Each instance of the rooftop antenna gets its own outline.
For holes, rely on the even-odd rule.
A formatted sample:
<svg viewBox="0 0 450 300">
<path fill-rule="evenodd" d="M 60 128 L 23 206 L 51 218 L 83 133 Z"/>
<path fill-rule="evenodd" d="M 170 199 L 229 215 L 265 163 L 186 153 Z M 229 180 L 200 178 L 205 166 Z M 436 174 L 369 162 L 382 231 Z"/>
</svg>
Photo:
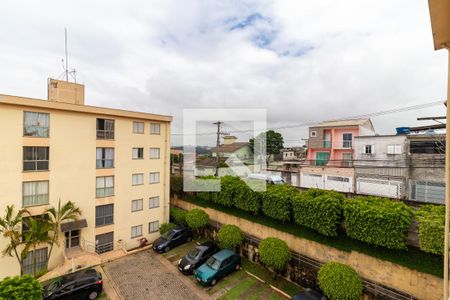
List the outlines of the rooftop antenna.
<svg viewBox="0 0 450 300">
<path fill-rule="evenodd" d="M 67 40 L 67 29 L 65 26 L 65 59 L 66 57 L 65 64 L 65 75 L 67 83 L 69 81 L 68 78 L 68 72 L 69 74 L 68 67 L 68 57 Z"/>
<path fill-rule="evenodd" d="M 65 79 L 68 83 L 69 81 L 69 76 L 70 74 L 73 78 L 75 83 L 76 83 L 76 71 L 77 70 L 73 69 L 70 71 L 69 72 L 68 59 L 68 38 L 67 29 L 65 26 L 65 59 L 62 59 L 62 63 L 64 71 L 58 78 L 65 77 Z"/>
</svg>

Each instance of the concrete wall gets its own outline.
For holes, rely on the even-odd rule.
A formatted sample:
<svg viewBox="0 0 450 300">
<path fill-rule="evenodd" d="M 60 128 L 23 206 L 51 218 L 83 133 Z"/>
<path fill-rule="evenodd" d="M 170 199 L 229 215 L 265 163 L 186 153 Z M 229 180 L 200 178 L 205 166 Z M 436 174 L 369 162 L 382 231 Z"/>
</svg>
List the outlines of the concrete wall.
<svg viewBox="0 0 450 300">
<path fill-rule="evenodd" d="M 198 208 L 204 209 L 208 214 L 210 219 L 225 224 L 232 224 L 238 226 L 243 231 L 260 239 L 271 237 L 276 237 L 285 241 L 291 250 L 321 262 L 326 262 L 331 260 L 336 261 L 352 266 L 358 272 L 360 276 L 381 284 L 414 296 L 414 298 L 428 300 L 435 300 L 442 299 L 442 279 L 429 274 L 421 273 L 393 263 L 385 261 L 360 253 L 354 251 L 348 252 L 341 251 L 334 248 L 288 234 L 269 227 L 251 222 L 247 220 L 223 213 L 214 209 L 199 207 L 191 203 L 177 199 L 172 199 L 172 204 L 187 210 Z"/>
</svg>

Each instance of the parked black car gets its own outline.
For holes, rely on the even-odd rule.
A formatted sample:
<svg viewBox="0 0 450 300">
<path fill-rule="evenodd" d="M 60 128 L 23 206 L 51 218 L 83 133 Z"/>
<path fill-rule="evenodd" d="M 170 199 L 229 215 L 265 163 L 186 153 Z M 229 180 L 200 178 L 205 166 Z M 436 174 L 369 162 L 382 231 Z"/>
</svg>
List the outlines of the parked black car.
<svg viewBox="0 0 450 300">
<path fill-rule="evenodd" d="M 153 243 L 153 250 L 157 252 L 162 253 L 166 252 L 175 247 L 181 244 L 191 241 L 193 236 L 191 229 L 183 227 L 179 227 L 171 230 L 165 233 Z"/>
<path fill-rule="evenodd" d="M 87 269 L 61 276 L 42 283 L 43 287 L 43 300 L 64 299 L 85 299 L 94 300 L 102 293 L 103 285 L 102 275 L 94 269 Z"/>
<path fill-rule="evenodd" d="M 297 294 L 292 297 L 292 300 L 328 300 L 328 298 L 317 291 L 314 290 L 309 288 L 306 288 L 306 289 L 298 294 Z"/>
<path fill-rule="evenodd" d="M 178 268 L 183 274 L 188 275 L 192 274 L 194 270 L 201 266 L 210 256 L 220 251 L 220 248 L 212 241 L 207 241 L 199 245 L 194 248 L 189 252 L 179 261 Z"/>
</svg>

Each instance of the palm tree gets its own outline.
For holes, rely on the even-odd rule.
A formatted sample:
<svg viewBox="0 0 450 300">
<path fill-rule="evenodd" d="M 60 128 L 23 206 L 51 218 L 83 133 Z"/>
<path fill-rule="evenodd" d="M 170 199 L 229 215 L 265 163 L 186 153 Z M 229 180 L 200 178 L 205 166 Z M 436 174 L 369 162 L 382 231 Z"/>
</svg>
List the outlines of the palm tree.
<svg viewBox="0 0 450 300">
<path fill-rule="evenodd" d="M 57 210 L 53 206 L 45 211 L 48 215 L 48 222 L 52 228 L 49 230 L 53 232 L 52 241 L 50 245 L 50 250 L 48 256 L 48 260 L 49 260 L 55 243 L 59 247 L 59 238 L 60 226 L 63 221 L 70 220 L 77 220 L 81 215 L 81 210 L 73 202 L 69 201 L 62 206 L 61 205 L 61 200 L 59 200 Z"/>
<path fill-rule="evenodd" d="M 22 261 L 22 257 L 19 255 L 18 250 L 19 246 L 23 243 L 22 239 L 21 228 L 22 219 L 24 214 L 29 212 L 25 209 L 20 209 L 15 215 L 14 210 L 14 205 L 8 205 L 5 210 L 6 214 L 3 218 L 0 218 L 0 233 L 4 238 L 9 239 L 9 243 L 6 248 L 2 252 L 3 256 L 7 255 L 11 257 L 15 256 L 17 259 L 20 266 L 21 270 L 23 270 Z"/>
<path fill-rule="evenodd" d="M 31 249 L 33 250 L 33 275 L 35 276 L 37 272 L 36 267 L 36 250 L 37 246 L 43 243 L 50 245 L 52 245 L 52 238 L 48 234 L 49 231 L 51 231 L 51 224 L 46 220 L 40 216 L 36 217 L 31 217 L 26 220 L 27 230 L 25 234 L 25 246 L 21 254 L 22 260 L 26 258 L 28 254 Z"/>
</svg>

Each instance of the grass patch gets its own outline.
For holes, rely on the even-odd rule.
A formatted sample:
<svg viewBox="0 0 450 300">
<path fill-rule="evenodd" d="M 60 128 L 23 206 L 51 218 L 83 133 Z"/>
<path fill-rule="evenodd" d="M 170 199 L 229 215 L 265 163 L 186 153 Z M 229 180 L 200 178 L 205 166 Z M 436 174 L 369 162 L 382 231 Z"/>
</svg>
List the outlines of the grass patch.
<svg viewBox="0 0 450 300">
<path fill-rule="evenodd" d="M 236 286 L 228 291 L 225 295 L 218 299 L 225 300 L 230 300 L 239 299 L 237 298 L 257 282 L 257 280 L 253 278 L 248 277 L 243 280 Z"/>
<path fill-rule="evenodd" d="M 211 201 L 204 200 L 191 195 L 183 195 L 181 200 L 187 201 L 202 207 L 207 207 L 259 224 L 306 239 L 344 251 L 349 252 L 354 251 L 366 254 L 373 257 L 391 262 L 408 268 L 443 278 L 443 256 L 425 253 L 414 247 L 408 247 L 408 250 L 391 250 L 386 248 L 373 246 L 366 243 L 355 240 L 347 236 L 345 232 L 341 230 L 336 237 L 326 237 L 311 229 L 299 225 L 292 222 L 280 222 L 264 215 L 255 215 L 238 209 L 233 207 L 225 207 Z"/>
<path fill-rule="evenodd" d="M 100 300 L 107 300 L 108 298 L 106 293 L 104 292 L 102 292 L 98 297 L 97 299 Z"/>
</svg>

